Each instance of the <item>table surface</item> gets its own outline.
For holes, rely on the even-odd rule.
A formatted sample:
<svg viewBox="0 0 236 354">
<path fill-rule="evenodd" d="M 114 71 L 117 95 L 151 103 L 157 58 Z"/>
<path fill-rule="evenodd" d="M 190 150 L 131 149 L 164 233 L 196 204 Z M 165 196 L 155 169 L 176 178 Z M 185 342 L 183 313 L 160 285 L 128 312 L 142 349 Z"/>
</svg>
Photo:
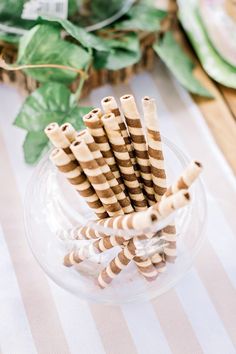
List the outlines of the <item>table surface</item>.
<svg viewBox="0 0 236 354">
<path fill-rule="evenodd" d="M 106 86 L 95 90 L 84 102 L 95 106 L 100 105 L 100 99 L 110 93 L 118 97 L 126 93 L 133 93 L 139 101 L 143 95 L 149 95 L 157 99 L 162 133 L 171 139 L 191 157 L 201 160 L 205 166 L 203 178 L 207 193 L 208 206 L 207 239 L 195 261 L 194 266 L 175 288 L 155 300 L 138 305 L 108 306 L 88 303 L 77 298 L 60 288 L 45 276 L 31 254 L 26 241 L 23 220 L 23 202 L 25 190 L 33 169 L 24 163 L 21 147 L 25 133 L 11 124 L 21 104 L 21 99 L 16 90 L 0 85 L 1 108 L 0 113 L 0 253 L 0 319 L 0 354 L 78 354 L 131 354 L 135 353 L 144 354 L 175 354 L 204 353 L 211 354 L 236 353 L 236 220 L 235 216 L 236 188 L 234 175 L 225 158 L 219 149 L 199 109 L 187 92 L 182 89 L 159 61 L 152 73 L 139 74 L 131 80 L 129 85 L 121 85 L 116 87 Z"/>
</svg>

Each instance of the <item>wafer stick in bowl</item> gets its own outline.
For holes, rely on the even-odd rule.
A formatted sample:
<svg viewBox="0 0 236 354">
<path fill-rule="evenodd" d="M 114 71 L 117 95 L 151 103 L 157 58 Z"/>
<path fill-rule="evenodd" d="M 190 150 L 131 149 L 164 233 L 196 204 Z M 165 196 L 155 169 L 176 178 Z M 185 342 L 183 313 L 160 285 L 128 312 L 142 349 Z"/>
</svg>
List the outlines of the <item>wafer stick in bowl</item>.
<svg viewBox="0 0 236 354">
<path fill-rule="evenodd" d="M 80 141 L 74 141 L 70 147 L 76 158 L 79 162 L 82 168 L 88 179 L 94 188 L 104 207 L 107 212 L 110 216 L 117 215 L 122 215 L 123 211 L 114 193 L 111 189 L 97 162 L 94 160 L 93 156 L 88 147 L 84 141 L 78 142 Z"/>
<path fill-rule="evenodd" d="M 151 166 L 153 185 L 156 200 L 159 201 L 166 190 L 166 176 L 164 162 L 164 158 L 162 148 L 161 138 L 158 120 L 155 100 L 150 98 L 146 96 L 142 99 L 142 103 L 144 115 L 144 118 L 146 126 L 146 133 L 148 145 L 148 153 Z"/>
<path fill-rule="evenodd" d="M 63 149 L 57 148 L 52 151 L 50 155 L 50 159 L 53 163 L 65 176 L 69 182 L 79 194 L 83 197 L 90 208 L 94 210 L 98 218 L 104 218 L 108 217 L 108 213 L 105 210 L 93 187 L 91 185 L 81 168 L 75 161 L 71 161 L 68 155 L 64 151 Z"/>
<path fill-rule="evenodd" d="M 200 162 L 196 161 L 191 161 L 184 171 L 174 184 L 169 187 L 168 188 L 162 198 L 164 199 L 185 188 L 189 188 L 199 175 L 202 171 L 202 166 Z M 162 229 L 162 237 L 170 244 L 164 248 L 165 260 L 171 263 L 174 263 L 177 255 L 176 246 L 177 237 L 176 234 L 176 229 L 175 224 L 171 224 Z"/>
<path fill-rule="evenodd" d="M 95 109 L 83 117 L 83 120 L 91 135 L 93 136 L 94 140 L 98 146 L 106 162 L 110 168 L 118 182 L 124 191 L 125 188 L 117 165 L 112 151 L 101 120 L 99 116 L 100 116 L 101 110 L 97 109 Z M 97 111 L 99 113 L 93 113 Z"/>
<path fill-rule="evenodd" d="M 130 263 L 135 256 L 136 255 L 135 250 L 135 244 L 134 242 L 135 238 L 131 239 L 128 243 L 108 265 L 100 273 L 98 277 L 98 282 L 99 286 L 103 289 L 107 287 L 118 274 Z"/>
<path fill-rule="evenodd" d="M 84 245 L 73 250 L 67 254 L 64 258 L 64 265 L 68 267 L 69 267 L 75 264 L 78 264 L 87 259 L 95 255 L 106 251 L 116 246 L 121 246 L 125 242 L 124 238 L 117 236 L 107 236 L 105 237 L 94 241 L 88 245 Z"/>
<path fill-rule="evenodd" d="M 143 194 L 139 183 L 135 174 L 133 166 L 127 149 L 118 124 L 113 113 L 108 113 L 110 114 L 105 114 L 102 118 L 103 123 L 111 146 L 115 156 L 117 165 L 118 165 L 123 178 L 124 183 L 127 188 L 131 201 L 136 211 L 145 210 L 147 207 L 147 203 L 145 198 Z"/>
<path fill-rule="evenodd" d="M 116 101 L 114 97 L 112 96 L 108 96 L 104 98 L 103 98 L 101 102 L 103 109 L 106 114 L 108 113 L 112 113 L 114 114 L 119 125 L 120 130 L 125 142 L 128 151 L 131 159 L 132 164 L 134 168 L 135 173 L 138 179 L 140 178 L 140 174 L 137 163 L 134 153 L 132 144 L 129 135 L 126 124 L 121 114 L 120 110 Z"/>
<path fill-rule="evenodd" d="M 152 179 L 150 162 L 147 150 L 146 142 L 143 130 L 139 113 L 133 96 L 131 95 L 125 95 L 120 98 L 122 108 L 128 128 L 131 139 L 133 145 L 136 158 L 139 168 L 142 179 L 144 189 L 148 199 L 149 205 L 153 205 L 156 201 L 155 198 Z"/>
<path fill-rule="evenodd" d="M 75 158 L 70 148 L 70 140 L 65 136 L 57 123 L 50 123 L 45 129 L 44 131 L 45 133 L 48 137 L 50 141 L 55 147 L 63 149 L 64 151 L 72 161 L 76 159 Z"/>
<path fill-rule="evenodd" d="M 187 190 L 182 190 L 177 193 L 162 200 L 146 210 L 125 215 L 115 216 L 109 218 L 98 220 L 93 221 L 93 223 L 98 224 L 104 227 L 111 228 L 117 230 L 137 230 L 142 234 L 149 230 L 155 225 L 162 220 L 167 217 L 175 211 L 187 205 L 191 201 L 190 195 Z M 123 237 L 128 239 L 133 236 L 129 235 L 122 235 Z M 151 231 L 151 238 L 153 234 Z M 89 227 L 90 223 L 86 226 Z"/>
<path fill-rule="evenodd" d="M 197 161 L 191 161 L 183 172 L 174 184 L 167 188 L 167 189 L 163 197 L 167 197 L 179 191 L 180 190 L 190 188 L 193 183 L 197 178 L 202 171 L 203 168 L 201 163 Z"/>
<path fill-rule="evenodd" d="M 63 133 L 70 142 L 71 144 L 74 141 L 77 135 L 77 132 L 72 125 L 73 124 L 68 123 L 64 123 L 60 128 Z"/>
<path fill-rule="evenodd" d="M 89 131 L 85 129 L 79 133 L 78 132 L 77 139 L 78 141 L 84 140 L 85 142 L 99 166 L 106 179 L 114 193 L 124 212 L 126 214 L 133 212 L 134 210 L 131 204 L 129 197 L 125 194 L 123 190 L 119 184 L 113 173 L 110 169 L 101 153 L 98 146 L 95 142 Z"/>
</svg>

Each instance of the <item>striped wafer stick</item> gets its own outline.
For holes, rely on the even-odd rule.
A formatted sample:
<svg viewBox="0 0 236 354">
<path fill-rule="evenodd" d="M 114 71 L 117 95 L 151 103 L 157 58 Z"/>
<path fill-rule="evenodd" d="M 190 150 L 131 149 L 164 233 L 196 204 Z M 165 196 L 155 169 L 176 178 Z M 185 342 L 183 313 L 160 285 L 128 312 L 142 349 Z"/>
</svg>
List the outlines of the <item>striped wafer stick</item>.
<svg viewBox="0 0 236 354">
<path fill-rule="evenodd" d="M 147 203 L 143 194 L 139 183 L 135 174 L 133 166 L 123 138 L 121 134 L 119 126 L 117 122 L 113 113 L 108 113 L 103 116 L 102 119 L 108 138 L 115 156 L 117 164 L 118 165 L 128 192 L 130 198 L 135 210 L 138 211 L 147 209 Z"/>
<path fill-rule="evenodd" d="M 94 140 L 99 147 L 100 150 L 103 156 L 118 182 L 124 191 L 123 179 L 122 181 L 122 179 L 117 165 L 112 151 L 101 120 L 99 117 L 101 110 L 97 109 L 95 109 L 88 114 L 83 117 L 83 120 L 91 135 L 93 136 Z M 98 113 L 93 113 L 91 112 L 95 112 L 98 111 Z"/>
<path fill-rule="evenodd" d="M 154 266 L 155 266 L 159 273 L 161 273 L 165 271 L 166 269 L 166 264 L 165 259 L 161 254 L 157 253 L 155 253 L 151 258 L 151 260 Z"/>
<path fill-rule="evenodd" d="M 152 263 L 151 258 L 146 258 L 135 256 L 133 259 L 139 271 L 148 281 L 152 281 L 156 279 L 158 275 L 158 272 L 154 265 Z"/>
<path fill-rule="evenodd" d="M 111 189 L 97 162 L 94 160 L 93 156 L 88 147 L 84 141 L 78 142 L 80 141 L 74 141 L 71 145 L 71 149 L 82 168 L 88 179 L 94 188 L 104 207 L 107 212 L 110 216 L 117 215 L 122 215 L 123 211 L 114 193 Z"/>
<path fill-rule="evenodd" d="M 197 178 L 202 171 L 203 168 L 201 163 L 197 161 L 191 161 L 184 171 L 175 183 L 169 187 L 167 189 L 163 197 L 166 197 L 171 195 L 177 192 L 182 189 L 188 189 L 193 183 Z"/>
<path fill-rule="evenodd" d="M 134 257 L 136 255 L 135 250 L 135 237 L 128 242 L 128 243 L 118 254 L 107 266 L 106 268 L 101 271 L 98 277 L 98 283 L 101 288 L 106 288 L 119 273 L 127 266 Z"/>
<path fill-rule="evenodd" d="M 159 202 L 144 211 L 136 212 L 130 214 L 110 217 L 105 219 L 97 220 L 93 221 L 93 223 L 98 224 L 105 227 L 114 229 L 119 230 L 139 230 L 141 235 L 144 231 L 150 228 L 158 222 L 162 220 L 176 210 L 185 206 L 190 202 L 190 195 L 187 190 L 182 190 L 177 193 L 173 195 L 163 199 Z M 127 235 L 121 235 L 125 238 L 128 239 L 133 236 Z M 89 224 L 85 227 L 89 227 Z M 151 235 L 154 233 L 150 233 Z"/>
<path fill-rule="evenodd" d="M 185 188 L 189 188 L 199 175 L 202 170 L 202 166 L 200 162 L 196 161 L 191 161 L 185 170 L 179 178 L 173 185 L 168 188 L 162 198 L 164 199 Z M 176 244 L 177 239 L 176 234 L 176 228 L 173 223 L 162 229 L 162 237 L 170 244 L 164 248 L 164 254 L 166 261 L 173 263 L 175 260 L 177 255 Z"/>
<path fill-rule="evenodd" d="M 73 124 L 68 123 L 64 123 L 60 128 L 61 130 L 67 138 L 71 143 L 74 141 L 77 135 L 77 133 L 73 126 L 71 125 Z"/>
<path fill-rule="evenodd" d="M 118 246 L 122 245 L 125 241 L 122 237 L 114 236 L 107 236 L 105 237 L 94 241 L 88 245 L 84 245 L 80 247 L 79 247 L 67 254 L 64 258 L 64 265 L 68 267 L 72 266 L 72 265 L 80 263 L 85 260 L 95 255 L 106 251 L 116 246 Z"/>
<path fill-rule="evenodd" d="M 50 153 L 50 158 L 53 163 L 58 169 L 60 171 L 64 174 L 67 179 L 78 193 L 83 197 L 90 208 L 94 210 L 98 218 L 104 218 L 109 217 L 103 206 L 96 193 L 94 189 L 83 172 L 81 168 L 76 161 L 71 161 L 68 155 L 64 151 L 64 150 L 60 148 L 56 148 Z"/>
<path fill-rule="evenodd" d="M 76 159 L 75 158 L 70 148 L 70 143 L 69 139 L 65 136 L 57 123 L 50 123 L 45 129 L 44 131 L 45 133 L 48 137 L 51 142 L 55 147 L 63 149 L 66 154 L 67 154 L 71 161 L 73 161 Z"/>
<path fill-rule="evenodd" d="M 114 114 L 119 125 L 120 130 L 125 142 L 128 151 L 131 159 L 132 165 L 133 165 L 136 176 L 138 179 L 140 176 L 140 171 L 139 173 L 137 162 L 134 153 L 133 148 L 130 137 L 129 136 L 126 124 L 122 116 L 117 103 L 114 97 L 112 96 L 106 96 L 101 102 L 102 106 L 105 113 L 112 113 Z"/>
<path fill-rule="evenodd" d="M 128 128 L 133 146 L 136 158 L 139 168 L 142 179 L 144 189 L 148 199 L 149 205 L 153 205 L 156 201 L 155 198 L 152 179 L 150 163 L 145 139 L 139 113 L 133 96 L 131 95 L 125 95 L 120 98 L 122 108 Z"/>
<path fill-rule="evenodd" d="M 146 126 L 146 134 L 148 145 L 148 153 L 151 166 L 153 185 L 156 200 L 159 201 L 166 190 L 166 176 L 164 162 L 164 155 L 163 157 L 161 138 L 158 120 L 155 100 L 150 98 L 146 96 L 142 99 L 142 103 L 144 115 L 144 118 Z"/>
<path fill-rule="evenodd" d="M 134 210 L 130 202 L 130 198 L 126 196 L 123 190 L 120 186 L 112 171 L 110 169 L 101 153 L 98 146 L 91 135 L 88 130 L 84 130 L 77 134 L 77 140 L 81 141 L 81 139 L 84 140 L 92 154 L 94 159 L 95 159 L 99 166 L 107 181 L 114 193 L 119 203 L 125 214 L 127 214 L 133 212 Z"/>
</svg>

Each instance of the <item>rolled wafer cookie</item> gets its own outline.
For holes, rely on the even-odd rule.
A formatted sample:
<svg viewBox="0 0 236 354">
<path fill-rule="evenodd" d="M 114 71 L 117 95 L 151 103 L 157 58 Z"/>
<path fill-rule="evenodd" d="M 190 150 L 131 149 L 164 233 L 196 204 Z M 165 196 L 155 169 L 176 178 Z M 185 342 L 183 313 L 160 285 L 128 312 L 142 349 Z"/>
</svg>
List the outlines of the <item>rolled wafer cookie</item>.
<svg viewBox="0 0 236 354">
<path fill-rule="evenodd" d="M 133 259 L 139 271 L 148 281 L 152 281 L 156 279 L 158 275 L 158 271 L 153 264 L 151 260 L 151 258 L 147 258 L 135 256 Z"/>
<path fill-rule="evenodd" d="M 128 128 L 130 136 L 134 149 L 135 155 L 142 179 L 143 185 L 149 204 L 152 205 L 156 202 L 155 198 L 152 179 L 150 162 L 147 150 L 146 141 L 143 130 L 139 113 L 133 96 L 131 95 L 125 95 L 120 98 L 122 108 Z"/>
<path fill-rule="evenodd" d="M 63 149 L 66 154 L 67 154 L 71 161 L 73 161 L 76 159 L 75 158 L 70 148 L 70 141 L 63 133 L 58 124 L 54 122 L 55 123 L 50 123 L 45 129 L 44 131 L 45 133 L 48 137 L 50 141 L 55 147 Z"/>
<path fill-rule="evenodd" d="M 91 152 L 88 147 L 84 141 L 75 141 L 70 145 L 71 149 L 82 168 L 88 179 L 94 188 L 104 207 L 107 212 L 110 216 L 117 215 L 122 215 L 123 211 L 114 193 L 111 189 L 97 162 L 95 161 Z"/>
<path fill-rule="evenodd" d="M 163 273 L 166 269 L 166 263 L 165 259 L 161 254 L 157 253 L 155 253 L 151 258 L 151 260 L 153 264 L 156 268 L 158 272 L 159 273 Z"/>
<path fill-rule="evenodd" d="M 108 96 L 104 98 L 101 100 L 102 107 L 105 113 L 113 113 L 119 125 L 120 130 L 125 142 L 132 164 L 133 165 L 136 176 L 139 181 L 140 175 L 140 174 L 137 163 L 134 153 L 132 144 L 129 135 L 126 124 L 121 114 L 120 110 L 116 101 L 114 97 L 112 96 Z"/>
<path fill-rule="evenodd" d="M 95 142 L 89 131 L 85 129 L 79 133 L 78 134 L 76 139 L 80 141 L 84 140 L 92 154 L 94 159 L 95 159 L 99 166 L 107 181 L 114 193 L 124 213 L 127 214 L 133 212 L 134 210 L 131 204 L 129 197 L 125 194 L 123 190 L 119 184 L 113 173 L 110 169 L 101 153 L 98 146 Z"/>
<path fill-rule="evenodd" d="M 193 183 L 202 171 L 202 166 L 200 162 L 196 161 L 191 161 L 180 177 L 179 177 L 175 183 L 168 188 L 162 198 L 164 199 L 183 189 L 189 188 Z M 162 229 L 162 237 L 168 241 L 169 245 L 164 248 L 164 255 L 167 262 L 174 263 L 177 255 L 176 244 L 177 239 L 176 234 L 176 228 L 174 223 L 173 223 Z"/>
<path fill-rule="evenodd" d="M 97 216 L 97 217 L 102 219 L 108 217 L 108 213 L 105 210 L 98 196 L 80 167 L 75 161 L 71 161 L 68 155 L 64 151 L 63 149 L 59 148 L 55 148 L 50 155 L 50 159 L 60 172 L 62 172 L 67 179 L 73 187 L 84 199 L 90 208 L 93 209 Z"/>
<path fill-rule="evenodd" d="M 174 184 L 173 184 L 169 187 L 167 189 L 163 197 L 167 197 L 183 189 L 187 189 L 190 188 L 193 183 L 197 178 L 202 171 L 203 168 L 201 163 L 197 161 L 191 161 L 184 171 Z"/>
<path fill-rule="evenodd" d="M 110 168 L 121 187 L 124 191 L 125 188 L 117 165 L 112 151 L 105 131 L 103 125 L 103 124 L 100 118 L 101 110 L 97 108 L 93 110 L 89 113 L 83 117 L 83 120 L 90 133 L 93 137 L 101 152 L 107 164 Z M 96 112 L 98 113 L 93 113 Z"/>
<path fill-rule="evenodd" d="M 119 230 L 138 230 L 141 234 L 153 226 L 158 222 L 169 216 L 172 213 L 188 204 L 191 200 L 190 195 L 187 190 L 182 190 L 177 193 L 162 200 L 144 211 L 136 212 L 130 214 L 110 217 L 105 219 L 97 220 L 93 221 L 93 223 L 98 224 L 105 227 L 114 229 Z M 127 231 L 127 235 L 121 235 L 126 239 L 132 237 Z M 151 232 L 147 234 L 152 238 L 153 233 Z M 85 227 L 89 227 L 89 224 Z"/>
<path fill-rule="evenodd" d="M 146 134 L 148 146 L 148 153 L 151 166 L 151 169 L 153 185 L 156 200 L 159 201 L 166 190 L 166 176 L 164 162 L 164 158 L 162 148 L 161 138 L 158 120 L 155 100 L 150 98 L 147 96 L 142 99 L 142 103 L 144 115 L 144 118 L 146 126 Z"/>
<path fill-rule="evenodd" d="M 128 193 L 135 210 L 138 211 L 147 209 L 147 203 L 145 198 L 143 194 L 138 180 L 135 174 L 134 170 L 127 148 L 125 144 L 124 139 L 121 134 L 119 126 L 117 122 L 113 113 L 108 113 L 103 116 L 102 119 L 107 135 L 118 165 L 125 185 L 127 187 Z"/>
<path fill-rule="evenodd" d="M 64 123 L 60 128 L 63 133 L 70 142 L 71 144 L 74 141 L 77 135 L 77 132 L 72 125 L 73 124 L 68 123 Z"/>
<path fill-rule="evenodd" d="M 135 238 L 132 238 L 128 243 L 118 254 L 100 273 L 98 277 L 98 283 L 101 288 L 106 288 L 119 273 L 130 263 L 136 254 L 135 251 Z"/>
<path fill-rule="evenodd" d="M 72 265 L 80 263 L 85 260 L 95 255 L 106 251 L 116 246 L 118 246 L 122 245 L 125 241 L 122 237 L 114 236 L 107 236 L 105 237 L 94 241 L 88 245 L 84 245 L 80 247 L 79 247 L 67 254 L 64 258 L 64 265 L 68 267 L 72 266 Z"/>
</svg>

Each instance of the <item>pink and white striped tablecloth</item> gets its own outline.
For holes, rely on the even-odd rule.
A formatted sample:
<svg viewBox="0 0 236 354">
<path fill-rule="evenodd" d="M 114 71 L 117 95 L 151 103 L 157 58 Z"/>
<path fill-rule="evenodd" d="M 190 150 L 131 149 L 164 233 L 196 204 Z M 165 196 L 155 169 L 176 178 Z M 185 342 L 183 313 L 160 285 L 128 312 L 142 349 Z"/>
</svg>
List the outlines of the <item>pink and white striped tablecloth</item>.
<svg viewBox="0 0 236 354">
<path fill-rule="evenodd" d="M 5 86 L 0 86 L 1 107 L 0 112 L 0 292 L 0 354 L 132 354 L 136 353 L 143 354 L 236 354 L 236 219 L 235 215 L 236 203 L 236 187 L 233 175 L 222 154 L 218 149 L 198 109 L 188 94 L 175 81 L 161 63 L 157 63 L 154 72 L 140 74 L 132 79 L 129 86 L 123 85 L 117 87 L 105 86 L 94 91 L 84 103 L 99 105 L 102 97 L 111 93 L 118 97 L 125 93 L 132 93 L 139 99 L 145 94 L 155 97 L 158 104 L 162 132 L 192 157 L 202 160 L 205 167 L 203 178 L 207 190 L 208 212 L 207 239 L 191 270 L 175 288 L 157 299 L 140 305 L 126 305 L 115 307 L 87 303 L 76 298 L 60 288 L 47 278 L 32 256 L 26 242 L 23 221 L 23 201 L 26 186 L 33 169 L 24 163 L 21 147 L 25 133 L 11 124 L 21 104 L 21 99 L 16 91 Z"/>
</svg>

